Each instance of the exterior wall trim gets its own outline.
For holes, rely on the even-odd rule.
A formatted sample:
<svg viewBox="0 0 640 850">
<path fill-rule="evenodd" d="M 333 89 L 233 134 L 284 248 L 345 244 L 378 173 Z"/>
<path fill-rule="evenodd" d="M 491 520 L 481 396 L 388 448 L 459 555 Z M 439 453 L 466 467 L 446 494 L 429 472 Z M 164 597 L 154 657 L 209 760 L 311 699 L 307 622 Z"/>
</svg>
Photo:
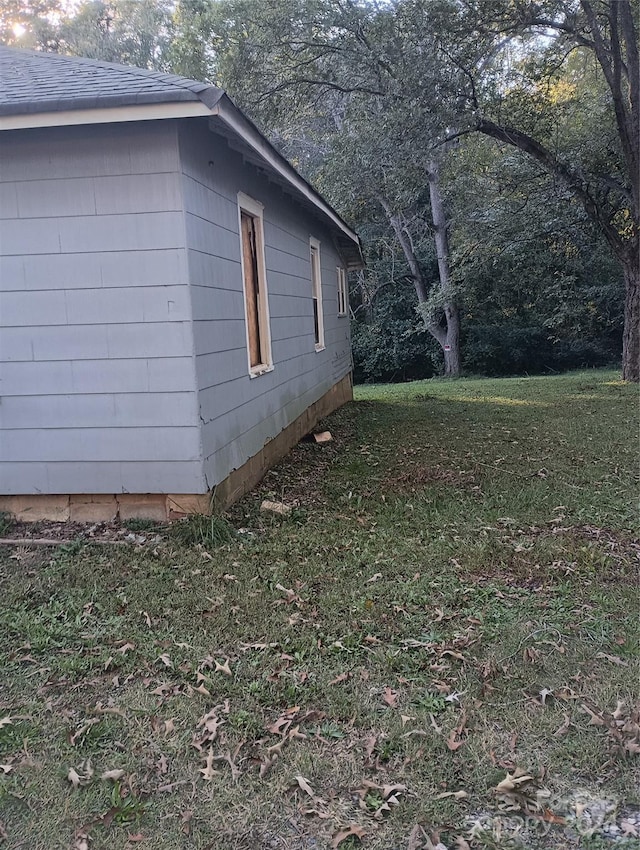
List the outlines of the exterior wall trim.
<svg viewBox="0 0 640 850">
<path fill-rule="evenodd" d="M 0 131 L 6 130 L 27 129 L 47 127 L 92 124 L 108 124 L 112 123 L 194 117 L 211 115 L 211 110 L 202 101 L 183 103 L 165 103 L 115 107 L 54 111 L 38 113 L 0 116 Z"/>
</svg>

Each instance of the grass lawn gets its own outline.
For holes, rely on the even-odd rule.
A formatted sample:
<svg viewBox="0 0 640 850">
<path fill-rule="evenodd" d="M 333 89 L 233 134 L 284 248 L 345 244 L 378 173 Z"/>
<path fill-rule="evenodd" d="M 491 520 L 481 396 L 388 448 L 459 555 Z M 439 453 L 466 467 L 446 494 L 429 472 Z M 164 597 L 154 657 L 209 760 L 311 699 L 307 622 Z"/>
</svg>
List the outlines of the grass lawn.
<svg viewBox="0 0 640 850">
<path fill-rule="evenodd" d="M 640 741 L 637 505 L 638 391 L 608 371 L 545 378 L 439 381 L 357 388 L 356 401 L 325 420 L 335 439 L 324 447 L 304 442 L 226 517 L 238 534 L 213 546 L 206 527 L 191 521 L 168 530 L 136 527 L 137 543 L 99 546 L 81 539 L 56 547 L 1 547 L 0 557 L 0 846 L 33 850 L 148 848 L 403 850 L 486 848 L 638 848 L 640 831 L 638 773 Z M 287 518 L 258 511 L 265 497 L 295 506 Z"/>
</svg>

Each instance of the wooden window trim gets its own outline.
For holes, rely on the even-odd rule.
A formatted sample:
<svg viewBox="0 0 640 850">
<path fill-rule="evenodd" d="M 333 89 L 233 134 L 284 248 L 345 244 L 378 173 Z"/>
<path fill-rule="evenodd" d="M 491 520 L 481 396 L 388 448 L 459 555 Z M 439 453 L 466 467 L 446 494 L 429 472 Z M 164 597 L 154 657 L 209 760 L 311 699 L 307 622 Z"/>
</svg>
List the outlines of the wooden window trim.
<svg viewBox="0 0 640 850">
<path fill-rule="evenodd" d="M 338 317 L 345 317 L 347 314 L 348 295 L 346 270 L 341 266 L 337 266 L 338 309 L 337 313 Z"/>
<path fill-rule="evenodd" d="M 273 368 L 266 268 L 264 246 L 263 205 L 254 199 L 242 193 L 238 193 L 238 217 L 243 294 L 247 353 L 249 373 L 251 378 L 270 372 Z M 244 233 L 246 219 L 251 219 L 253 223 L 254 243 L 253 261 L 250 268 Z M 248 282 L 254 273 L 257 277 L 257 286 L 254 307 L 251 302 Z M 257 329 L 257 341 L 252 331 L 252 327 Z M 257 359 L 254 353 L 256 344 L 259 348 Z"/>
<path fill-rule="evenodd" d="M 322 351 L 326 348 L 325 341 L 324 326 L 323 303 L 322 281 L 321 266 L 320 243 L 316 238 L 310 236 L 310 256 L 311 276 L 313 309 L 314 331 L 314 345 L 316 353 Z"/>
</svg>

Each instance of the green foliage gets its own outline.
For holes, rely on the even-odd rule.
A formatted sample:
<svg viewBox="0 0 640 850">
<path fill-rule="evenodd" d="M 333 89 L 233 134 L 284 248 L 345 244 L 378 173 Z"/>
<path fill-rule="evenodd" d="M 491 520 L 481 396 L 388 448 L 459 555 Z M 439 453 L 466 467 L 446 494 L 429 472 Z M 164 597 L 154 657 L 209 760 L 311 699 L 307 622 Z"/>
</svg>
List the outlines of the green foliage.
<svg viewBox="0 0 640 850">
<path fill-rule="evenodd" d="M 218 547 L 230 542 L 235 538 L 236 534 L 235 530 L 225 518 L 215 515 L 193 515 L 180 520 L 170 527 L 170 533 L 173 538 L 182 545 L 187 546 L 201 545 L 205 547 Z"/>
</svg>

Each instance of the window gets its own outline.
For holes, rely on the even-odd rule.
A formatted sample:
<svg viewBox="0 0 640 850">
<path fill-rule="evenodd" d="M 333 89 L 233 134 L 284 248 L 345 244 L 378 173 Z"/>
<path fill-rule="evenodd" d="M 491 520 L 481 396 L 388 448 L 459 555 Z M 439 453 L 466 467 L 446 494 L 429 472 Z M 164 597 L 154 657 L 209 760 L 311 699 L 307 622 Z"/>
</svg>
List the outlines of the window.
<svg viewBox="0 0 640 850">
<path fill-rule="evenodd" d="M 310 243 L 311 276 L 312 288 L 314 326 L 315 348 L 317 352 L 325 348 L 324 336 L 321 271 L 320 256 L 320 244 L 317 239 L 311 238 Z"/>
<path fill-rule="evenodd" d="M 341 267 L 337 267 L 337 288 L 338 310 L 338 316 L 346 316 L 347 314 L 348 295 L 347 290 L 347 282 L 345 269 Z"/>
<path fill-rule="evenodd" d="M 262 205 L 242 193 L 238 193 L 241 247 L 241 261 L 244 289 L 247 342 L 250 376 L 256 376 L 272 369 L 271 347 L 264 248 Z"/>
</svg>

